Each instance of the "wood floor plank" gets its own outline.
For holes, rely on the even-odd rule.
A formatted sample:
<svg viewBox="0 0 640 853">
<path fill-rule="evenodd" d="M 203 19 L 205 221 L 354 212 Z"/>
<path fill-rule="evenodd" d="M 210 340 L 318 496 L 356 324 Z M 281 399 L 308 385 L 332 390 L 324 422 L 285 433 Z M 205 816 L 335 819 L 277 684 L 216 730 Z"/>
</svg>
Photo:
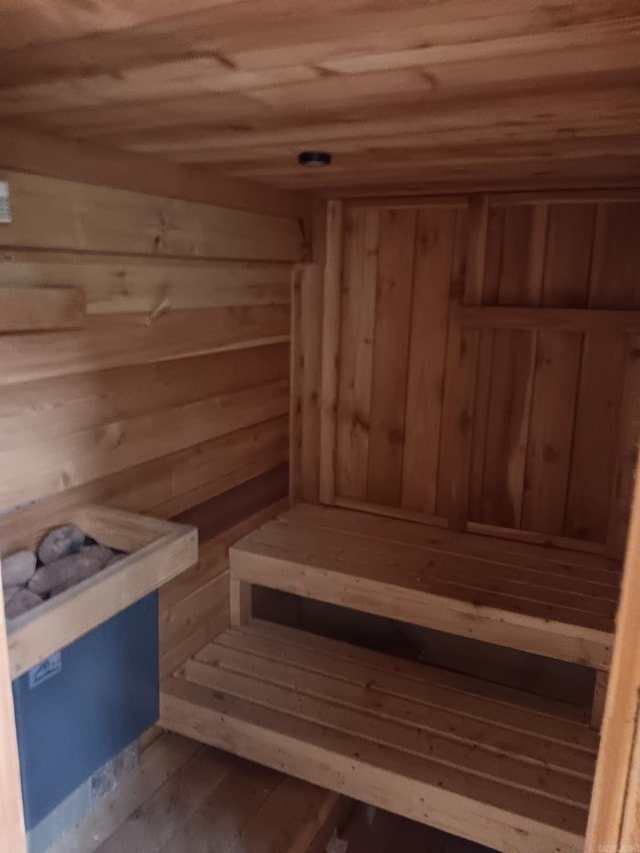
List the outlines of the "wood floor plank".
<svg viewBox="0 0 640 853">
<path fill-rule="evenodd" d="M 161 849 L 202 804 L 227 775 L 234 762 L 233 757 L 217 751 L 199 750 L 177 773 L 172 776 L 123 823 L 119 830 L 110 836 L 98 849 L 102 853 L 154 853 Z"/>
<path fill-rule="evenodd" d="M 64 835 L 52 848 L 50 853 L 92 853 L 114 833 L 150 798 L 200 750 L 201 746 L 198 742 L 169 733 L 165 733 L 143 752 L 137 772 L 133 776 L 119 784 L 118 788 L 106 795 L 97 808 L 88 813 L 71 832 Z"/>
<path fill-rule="evenodd" d="M 324 823 L 330 816 L 339 796 L 333 792 L 314 786 L 303 784 L 298 780 L 290 777 L 284 777 L 269 795 L 263 807 L 255 813 L 235 842 L 225 849 L 226 853 L 305 853 Z"/>
<path fill-rule="evenodd" d="M 281 776 L 273 770 L 238 760 L 231 769 L 226 777 L 182 827 L 161 850 L 162 853 L 208 853 L 225 851 L 236 842 L 254 813 L 262 807 L 270 794 L 281 781 Z"/>
</svg>

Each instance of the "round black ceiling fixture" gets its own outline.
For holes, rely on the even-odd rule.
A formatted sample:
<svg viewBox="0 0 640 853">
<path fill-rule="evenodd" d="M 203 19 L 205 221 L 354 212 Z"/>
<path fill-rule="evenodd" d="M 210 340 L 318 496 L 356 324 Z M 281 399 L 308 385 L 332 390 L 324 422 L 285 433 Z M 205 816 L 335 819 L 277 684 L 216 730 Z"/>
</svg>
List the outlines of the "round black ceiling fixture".
<svg viewBox="0 0 640 853">
<path fill-rule="evenodd" d="M 330 153 L 322 151 L 304 151 L 299 154 L 298 160 L 300 165 L 307 166 L 327 166 L 331 164 L 332 160 L 332 156 Z"/>
</svg>

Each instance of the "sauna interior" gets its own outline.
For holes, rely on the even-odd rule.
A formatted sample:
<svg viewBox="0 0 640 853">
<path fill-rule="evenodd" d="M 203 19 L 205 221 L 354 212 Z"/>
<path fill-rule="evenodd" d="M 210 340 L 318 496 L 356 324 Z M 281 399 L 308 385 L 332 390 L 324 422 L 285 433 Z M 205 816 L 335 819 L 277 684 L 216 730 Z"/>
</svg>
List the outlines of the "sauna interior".
<svg viewBox="0 0 640 853">
<path fill-rule="evenodd" d="M 631 0 L 581 4 L 564 0 L 192 0 L 6 1 L 0 3 L 0 541 L 5 609 L 0 612 L 0 852 L 9 853 L 591 853 L 640 850 L 640 747 L 637 735 L 640 680 L 640 496 L 633 496 L 640 425 L 640 4 Z"/>
</svg>

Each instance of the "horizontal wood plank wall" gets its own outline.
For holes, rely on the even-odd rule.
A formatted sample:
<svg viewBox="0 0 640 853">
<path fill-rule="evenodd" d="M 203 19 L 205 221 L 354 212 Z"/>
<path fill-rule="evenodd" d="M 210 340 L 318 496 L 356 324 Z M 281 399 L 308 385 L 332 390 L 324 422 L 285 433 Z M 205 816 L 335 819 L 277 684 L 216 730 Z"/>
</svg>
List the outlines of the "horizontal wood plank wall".
<svg viewBox="0 0 640 853">
<path fill-rule="evenodd" d="M 0 335 L 0 512 L 27 505 L 0 518 L 0 553 L 9 553 L 58 509 L 89 501 L 166 518 L 187 517 L 194 507 L 203 507 L 194 519 L 203 533 L 200 565 L 161 590 L 161 649 L 163 673 L 204 643 L 214 629 L 225 627 L 228 611 L 227 547 L 230 541 L 286 495 L 286 475 L 281 474 L 288 457 L 290 275 L 293 264 L 304 259 L 303 236 L 297 219 L 235 210 L 11 172 L 13 223 L 0 228 L 0 288 L 74 286 L 85 294 L 88 316 L 84 329 Z M 227 504 L 235 509 L 220 530 L 207 528 L 209 513 L 220 519 Z M 247 489 L 240 501 L 235 489 Z"/>
<path fill-rule="evenodd" d="M 451 437 L 453 429 L 470 437 L 466 521 L 477 531 L 489 526 L 583 542 L 619 557 L 622 553 L 628 520 L 634 462 L 640 426 L 638 338 L 634 328 L 606 322 L 589 326 L 588 314 L 577 327 L 563 326 L 557 312 L 541 311 L 536 325 L 535 309 L 631 310 L 640 307 L 640 199 L 612 194 L 587 198 L 539 194 L 490 197 L 482 244 L 472 250 L 481 259 L 475 303 L 480 329 L 464 339 L 474 341 L 472 397 L 452 424 L 447 408 L 459 381 L 450 355 L 459 327 L 470 228 L 466 198 L 355 202 L 345 206 L 337 439 L 336 503 L 353 506 L 367 506 L 427 520 L 453 519 L 460 507 L 450 506 L 454 468 L 466 456 Z M 526 327 L 491 328 L 491 317 L 482 318 L 482 306 L 529 308 Z"/>
</svg>

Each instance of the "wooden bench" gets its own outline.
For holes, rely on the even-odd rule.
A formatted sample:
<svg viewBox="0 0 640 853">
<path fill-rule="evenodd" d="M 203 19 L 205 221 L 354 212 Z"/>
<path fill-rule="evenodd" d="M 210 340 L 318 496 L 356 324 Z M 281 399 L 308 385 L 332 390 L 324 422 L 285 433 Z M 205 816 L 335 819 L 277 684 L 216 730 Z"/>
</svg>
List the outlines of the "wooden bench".
<svg viewBox="0 0 640 853">
<path fill-rule="evenodd" d="M 562 705 L 417 663 L 409 662 L 288 628 L 254 621 L 223 633 L 161 685 L 161 724 L 169 729 L 312 782 L 508 853 L 579 853 L 583 847 L 599 735 Z"/>
<path fill-rule="evenodd" d="M 298 505 L 241 539 L 230 551 L 232 627 L 190 660 L 161 687 L 161 723 L 165 727 L 353 797 L 507 853 L 576 853 L 582 851 L 599 739 L 585 713 L 514 690 L 251 618 L 251 585 L 255 584 L 488 642 L 593 667 L 605 675 L 610 661 L 619 583 L 619 565 L 597 555 L 451 531 L 343 509 Z"/>
<path fill-rule="evenodd" d="M 597 555 L 477 535 L 459 533 L 410 522 L 341 509 L 299 504 L 239 541 L 230 551 L 233 619 L 239 625 L 250 616 L 250 584 L 255 584 L 398 620 L 606 671 L 610 665 L 620 578 L 620 564 Z"/>
</svg>

